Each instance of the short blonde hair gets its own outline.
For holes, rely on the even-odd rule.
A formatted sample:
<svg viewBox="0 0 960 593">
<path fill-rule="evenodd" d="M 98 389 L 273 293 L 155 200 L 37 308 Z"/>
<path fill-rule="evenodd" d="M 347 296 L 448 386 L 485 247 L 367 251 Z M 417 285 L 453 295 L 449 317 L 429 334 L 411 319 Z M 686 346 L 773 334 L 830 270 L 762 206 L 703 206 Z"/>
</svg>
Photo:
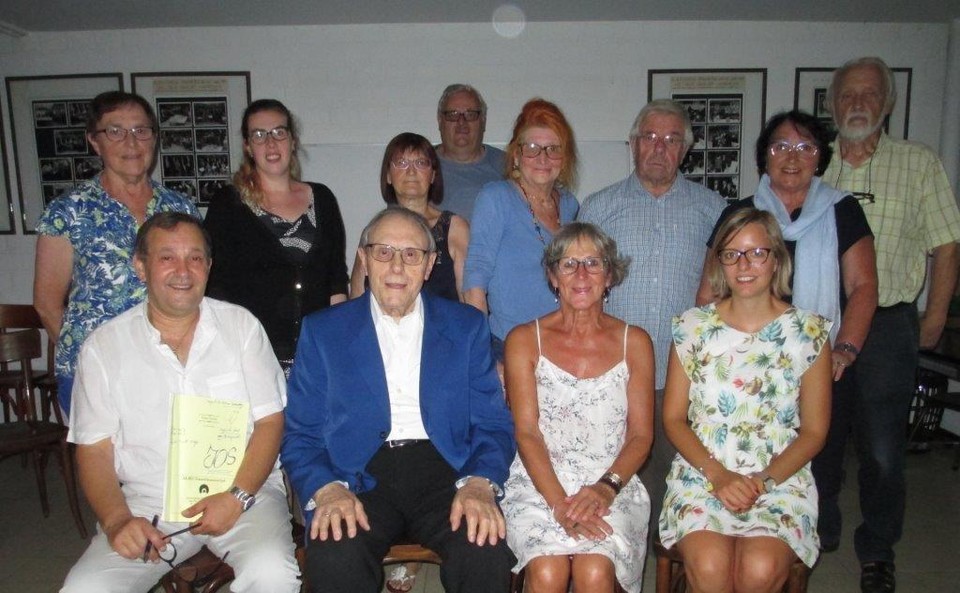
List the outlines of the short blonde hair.
<svg viewBox="0 0 960 593">
<path fill-rule="evenodd" d="M 731 290 L 723 273 L 722 266 L 719 262 L 718 255 L 743 228 L 750 224 L 756 223 L 764 229 L 771 244 L 771 253 L 778 265 L 774 273 L 771 285 L 771 291 L 775 297 L 780 298 L 791 294 L 790 281 L 792 274 L 792 262 L 779 226 L 772 214 L 755 208 L 744 208 L 736 211 L 721 224 L 716 234 L 710 253 L 707 273 L 712 291 L 720 299 L 730 297 Z"/>
</svg>

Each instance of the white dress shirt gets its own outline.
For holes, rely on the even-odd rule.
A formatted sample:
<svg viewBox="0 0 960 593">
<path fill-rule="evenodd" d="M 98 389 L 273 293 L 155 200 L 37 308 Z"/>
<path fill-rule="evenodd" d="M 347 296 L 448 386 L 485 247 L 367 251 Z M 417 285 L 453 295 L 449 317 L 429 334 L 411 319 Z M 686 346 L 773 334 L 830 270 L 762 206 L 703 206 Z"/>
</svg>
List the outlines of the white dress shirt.
<svg viewBox="0 0 960 593">
<path fill-rule="evenodd" d="M 420 407 L 420 381 L 422 344 L 424 319 L 422 298 L 418 295 L 411 312 L 398 320 L 384 313 L 375 298 L 370 298 L 371 311 L 383 362 L 390 404 L 391 430 L 387 440 L 428 439 L 423 422 Z"/>
</svg>

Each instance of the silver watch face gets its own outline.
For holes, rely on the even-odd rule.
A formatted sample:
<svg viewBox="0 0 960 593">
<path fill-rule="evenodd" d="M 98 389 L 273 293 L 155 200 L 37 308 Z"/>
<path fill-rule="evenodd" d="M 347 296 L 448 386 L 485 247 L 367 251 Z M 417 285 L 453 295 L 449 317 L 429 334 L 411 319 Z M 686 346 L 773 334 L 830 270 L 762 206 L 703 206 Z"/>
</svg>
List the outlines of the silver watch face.
<svg viewBox="0 0 960 593">
<path fill-rule="evenodd" d="M 769 477 L 764 480 L 764 485 L 767 491 L 770 491 L 774 489 L 777 485 L 777 484 L 774 478 L 770 477 Z"/>
</svg>

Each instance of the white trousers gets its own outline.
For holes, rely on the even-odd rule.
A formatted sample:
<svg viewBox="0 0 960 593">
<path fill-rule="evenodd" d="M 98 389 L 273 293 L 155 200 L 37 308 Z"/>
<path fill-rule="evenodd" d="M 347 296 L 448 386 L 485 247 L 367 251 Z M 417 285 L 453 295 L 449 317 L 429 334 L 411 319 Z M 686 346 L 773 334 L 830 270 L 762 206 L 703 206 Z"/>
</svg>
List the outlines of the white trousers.
<svg viewBox="0 0 960 593">
<path fill-rule="evenodd" d="M 220 536 L 199 536 L 187 533 L 176 536 L 171 540 L 176 549 L 175 564 L 187 560 L 204 545 L 221 558 L 229 551 L 226 563 L 232 567 L 237 578 L 229 586 L 232 592 L 293 593 L 300 590 L 299 571 L 294 555 L 295 547 L 291 537 L 290 517 L 283 484 L 269 479 L 257 494 L 256 504 L 241 515 L 232 529 Z M 98 525 L 97 532 L 86 551 L 70 570 L 61 593 L 96 593 L 117 592 L 143 593 L 149 591 L 171 567 L 163 561 L 155 563 L 123 558 L 111 548 L 107 538 Z M 170 523 L 160 522 L 157 528 L 168 534 L 184 527 L 184 523 Z"/>
</svg>

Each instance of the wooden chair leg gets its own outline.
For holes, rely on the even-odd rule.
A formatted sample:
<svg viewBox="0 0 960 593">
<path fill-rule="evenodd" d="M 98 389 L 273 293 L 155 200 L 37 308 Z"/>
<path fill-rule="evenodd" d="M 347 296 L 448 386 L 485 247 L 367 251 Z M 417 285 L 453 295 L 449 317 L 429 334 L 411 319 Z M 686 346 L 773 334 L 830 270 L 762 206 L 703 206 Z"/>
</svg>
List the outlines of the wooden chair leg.
<svg viewBox="0 0 960 593">
<path fill-rule="evenodd" d="M 60 447 L 59 453 L 60 469 L 66 486 L 69 506 L 81 538 L 86 540 L 88 533 L 80 510 L 78 494 L 77 479 L 74 469 L 74 462 L 72 452 L 72 447 L 63 440 Z"/>
<path fill-rule="evenodd" d="M 44 469 L 40 451 L 34 449 L 29 454 L 30 460 L 34 471 L 39 493 L 42 510 L 44 517 L 49 517 L 50 511 Z"/>
</svg>

